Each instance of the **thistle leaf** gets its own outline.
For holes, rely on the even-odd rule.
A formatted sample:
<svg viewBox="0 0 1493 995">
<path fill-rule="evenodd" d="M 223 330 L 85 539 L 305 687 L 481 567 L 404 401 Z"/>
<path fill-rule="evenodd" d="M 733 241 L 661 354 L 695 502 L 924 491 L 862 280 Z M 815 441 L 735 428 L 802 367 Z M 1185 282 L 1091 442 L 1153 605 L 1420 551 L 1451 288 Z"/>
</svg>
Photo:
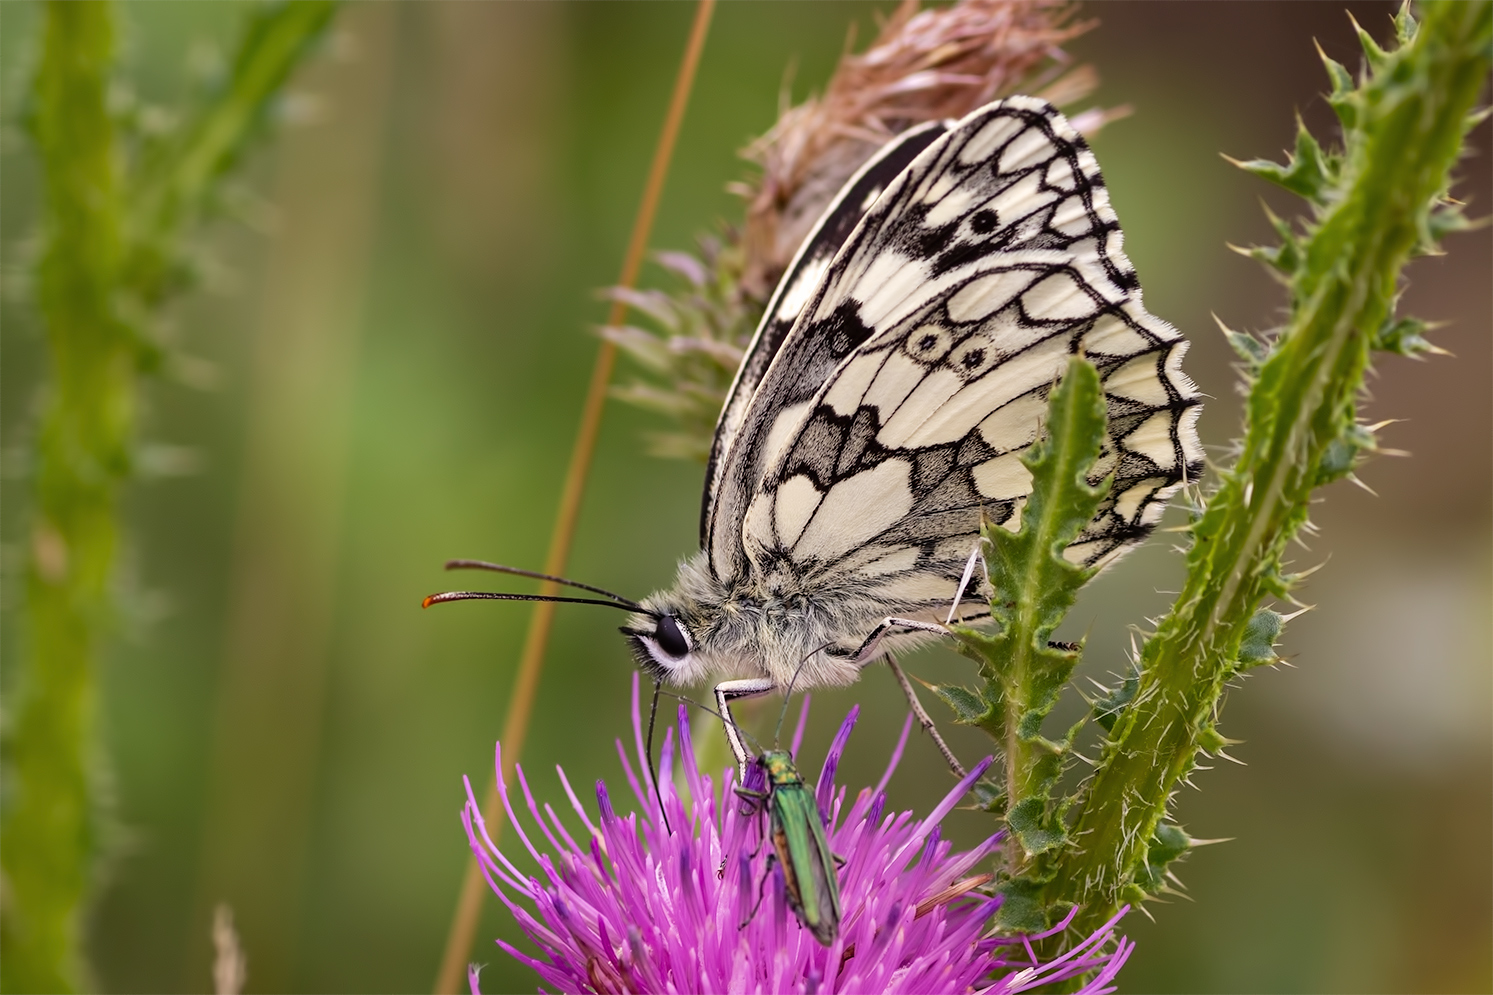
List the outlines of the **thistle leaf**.
<svg viewBox="0 0 1493 995">
<path fill-rule="evenodd" d="M 1335 182 L 1338 166 L 1335 157 L 1328 157 L 1303 123 L 1298 119 L 1295 149 L 1285 166 L 1266 160 L 1252 160 L 1236 163 L 1242 169 L 1299 195 L 1320 207 L 1326 207 Z"/>
<path fill-rule="evenodd" d="M 1264 664 L 1275 663 L 1279 658 L 1274 648 L 1283 631 L 1285 618 L 1272 610 L 1262 609 L 1256 613 L 1245 627 L 1237 658 L 1241 670 Z"/>
<path fill-rule="evenodd" d="M 980 663 L 985 685 L 980 701 L 991 703 L 978 723 L 1005 747 L 1006 765 L 1007 822 L 1025 860 L 1058 852 L 1069 839 L 1052 792 L 1070 756 L 1071 732 L 1058 742 L 1042 736 L 1041 728 L 1082 654 L 1080 645 L 1053 643 L 1050 638 L 1073 603 L 1078 590 L 1096 571 L 1067 561 L 1063 552 L 1093 517 L 1109 490 L 1109 480 L 1091 481 L 1106 435 L 1106 410 L 1097 368 L 1081 357 L 1073 357 L 1059 385 L 1050 393 L 1045 433 L 1021 458 L 1032 477 L 1032 488 L 1015 531 L 988 524 L 984 530 L 988 576 L 996 595 L 990 608 L 998 629 L 993 635 L 955 626 L 962 651 Z M 1033 864 L 1026 872 L 1039 877 L 1044 871 Z"/>
<path fill-rule="evenodd" d="M 1346 129 L 1351 129 L 1356 125 L 1358 112 L 1358 102 L 1355 85 L 1351 75 L 1345 67 L 1328 56 L 1318 44 L 1317 51 L 1327 71 L 1332 87 L 1327 99 L 1337 116 L 1341 125 Z"/>
<path fill-rule="evenodd" d="M 1007 824 L 1016 836 L 1022 848 L 1029 857 L 1046 853 L 1066 843 L 1067 837 L 1060 824 L 1055 824 L 1048 818 L 1044 799 L 1030 796 L 1009 810 L 1007 817 Z"/>
<path fill-rule="evenodd" d="M 1155 896 L 1166 889 L 1166 877 L 1171 866 L 1186 855 L 1193 845 L 1192 841 L 1181 828 L 1173 824 L 1163 822 L 1157 826 L 1154 834 L 1147 845 L 1144 859 L 1137 868 L 1133 883 L 1145 895 Z"/>
<path fill-rule="evenodd" d="M 1426 322 L 1412 317 L 1390 318 L 1381 326 L 1371 345 L 1376 350 L 1390 352 L 1406 356 L 1416 356 L 1424 353 L 1441 351 L 1423 336 L 1428 327 Z"/>
<path fill-rule="evenodd" d="M 956 723 L 964 725 L 978 725 L 987 719 L 992 711 L 992 706 L 983 699 L 978 692 L 958 685 L 929 685 L 930 689 L 954 711 Z"/>
<path fill-rule="evenodd" d="M 1139 672 L 1133 670 L 1109 693 L 1093 702 L 1091 710 L 1096 722 L 1107 732 L 1111 731 L 1119 714 L 1133 701 L 1139 684 Z"/>
</svg>

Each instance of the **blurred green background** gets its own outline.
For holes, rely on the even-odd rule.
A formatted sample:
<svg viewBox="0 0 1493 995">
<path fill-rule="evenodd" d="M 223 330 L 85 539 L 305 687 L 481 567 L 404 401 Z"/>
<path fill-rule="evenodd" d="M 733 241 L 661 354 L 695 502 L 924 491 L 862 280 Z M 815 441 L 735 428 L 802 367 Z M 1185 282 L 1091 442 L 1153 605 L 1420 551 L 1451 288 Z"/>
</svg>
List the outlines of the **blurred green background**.
<svg viewBox="0 0 1493 995">
<path fill-rule="evenodd" d="M 459 606 L 421 613 L 418 598 L 453 583 L 439 566 L 454 555 L 540 565 L 604 309 L 593 290 L 614 281 L 693 9 L 688 3 L 365 3 L 345 7 L 330 45 L 297 82 L 281 134 L 248 170 L 258 230 L 223 222 L 202 243 L 205 283 L 172 320 L 195 384 L 150 385 L 143 441 L 154 473 L 129 493 L 120 619 L 104 673 L 104 757 L 116 813 L 89 948 L 103 991 L 194 991 L 209 986 L 211 906 L 230 902 L 247 950 L 250 991 L 418 991 L 431 985 L 466 859 L 460 775 L 486 780 L 528 614 L 525 606 Z M 1342 483 L 1328 490 L 1303 567 L 1327 560 L 1301 596 L 1320 607 L 1291 625 L 1283 646 L 1293 666 L 1261 673 L 1231 696 L 1222 727 L 1245 764 L 1197 774 L 1177 813 L 1194 837 L 1233 839 L 1195 853 L 1180 872 L 1192 896 L 1126 922 L 1139 947 L 1121 979 L 1123 991 L 1488 991 L 1493 984 L 1490 572 L 1492 254 L 1487 230 L 1450 239 L 1448 256 L 1415 262 L 1403 310 L 1449 324 L 1434 338 L 1457 358 L 1381 360 L 1367 417 L 1406 419 L 1385 434 L 1413 459 L 1379 458 L 1360 472 L 1378 497 Z M 1220 455 L 1238 429 L 1236 378 L 1210 312 L 1236 328 L 1270 328 L 1284 300 L 1261 268 L 1226 249 L 1269 239 L 1259 200 L 1296 208 L 1218 157 L 1279 156 L 1298 112 L 1324 135 L 1332 121 L 1312 40 L 1350 67 L 1360 59 L 1343 3 L 1108 3 L 1085 8 L 1101 25 L 1068 48 L 1101 71 L 1100 103 L 1135 109 L 1094 141 L 1152 309 L 1194 338 L 1187 369 L 1211 397 L 1200 431 Z M 743 172 L 735 150 L 771 125 L 785 78 L 796 100 L 825 81 L 853 23 L 866 40 L 884 3 L 729 3 L 718 8 L 651 244 L 676 249 L 740 208 L 722 187 Z M 3 649 L 7 672 L 17 658 L 18 558 L 28 512 L 25 458 L 44 361 L 41 336 L 21 294 L 39 198 L 35 162 L 19 133 L 37 10 L 0 3 L 5 122 L 0 244 L 3 254 Z M 700 468 L 642 456 L 649 416 L 610 406 L 568 573 L 635 596 L 664 584 L 695 541 Z M 618 776 L 611 739 L 625 734 L 629 660 L 609 614 L 561 607 L 525 758 L 543 793 L 558 762 L 578 784 Z M 148 98 L 170 102 L 191 69 L 232 38 L 243 4 L 127 3 L 126 74 Z M 1099 677 L 1122 666 L 1130 625 L 1163 611 L 1181 563 L 1161 536 L 1094 582 L 1067 625 L 1090 640 L 1085 670 Z M 803 761 L 813 768 L 850 701 L 865 709 L 842 780 L 863 785 L 878 775 L 905 707 L 887 675 L 873 671 L 854 689 L 819 695 Z M 536 980 L 486 941 L 518 932 L 490 901 L 476 950 L 487 991 L 532 990 Z M 892 784 L 893 804 L 925 810 L 949 785 L 932 747 L 916 743 Z M 1493 181 L 1486 156 L 1464 162 L 1461 196 L 1486 215 Z M 968 664 L 947 650 L 911 662 L 925 676 L 957 677 Z M 1383 38 L 1390 5 L 1350 3 L 1359 21 Z M 959 812 L 950 829 L 972 841 L 985 823 Z M 980 738 L 955 733 L 960 752 L 978 756 Z M 1486 122 L 1472 144 L 1487 154 Z"/>
</svg>

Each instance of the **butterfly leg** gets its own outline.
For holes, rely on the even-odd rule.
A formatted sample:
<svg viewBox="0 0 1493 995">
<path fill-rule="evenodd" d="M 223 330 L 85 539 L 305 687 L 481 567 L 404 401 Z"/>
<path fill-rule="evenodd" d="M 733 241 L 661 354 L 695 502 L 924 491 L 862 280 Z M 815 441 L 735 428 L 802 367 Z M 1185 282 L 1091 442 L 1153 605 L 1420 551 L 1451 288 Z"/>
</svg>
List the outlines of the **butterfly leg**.
<svg viewBox="0 0 1493 995">
<path fill-rule="evenodd" d="M 885 660 L 901 687 L 920 725 L 934 742 L 955 775 L 961 780 L 968 774 L 938 731 L 933 721 L 925 711 L 909 679 L 891 655 L 887 653 Z"/>
<path fill-rule="evenodd" d="M 770 692 L 778 686 L 770 677 L 727 681 L 717 684 L 714 691 L 727 739 L 738 764 L 738 785 L 745 785 L 748 765 L 752 756 L 746 749 L 739 730 L 728 705 L 732 700 L 760 696 Z"/>
<path fill-rule="evenodd" d="M 972 551 L 968 559 L 949 611 L 945 624 L 951 624 L 956 621 L 961 600 L 968 589 L 978 563 L 981 568 L 982 577 L 987 573 L 983 557 L 983 550 L 986 543 L 985 539 L 981 538 Z"/>
<path fill-rule="evenodd" d="M 851 657 L 852 662 L 858 665 L 865 665 L 880 655 L 879 646 L 882 640 L 891 632 L 899 629 L 931 632 L 941 635 L 948 635 L 948 629 L 941 624 L 888 616 L 867 637 Z"/>
</svg>

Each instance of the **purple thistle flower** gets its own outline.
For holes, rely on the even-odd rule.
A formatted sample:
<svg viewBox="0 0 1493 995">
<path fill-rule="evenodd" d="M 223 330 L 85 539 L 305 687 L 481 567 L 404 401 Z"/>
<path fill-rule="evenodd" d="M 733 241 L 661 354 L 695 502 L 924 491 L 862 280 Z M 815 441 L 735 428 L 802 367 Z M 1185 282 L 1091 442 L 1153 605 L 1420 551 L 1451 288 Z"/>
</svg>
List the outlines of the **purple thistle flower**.
<svg viewBox="0 0 1493 995">
<path fill-rule="evenodd" d="M 619 739 L 623 771 L 643 813 L 618 814 L 603 782 L 596 782 L 598 819 L 589 816 L 560 769 L 560 782 L 586 834 L 574 839 L 548 803 L 540 811 L 521 768 L 515 770 L 528 812 L 554 853 L 541 851 L 521 824 L 505 787 L 501 796 L 513 829 L 539 866 L 542 877 L 527 877 L 490 841 L 469 782 L 462 820 L 487 881 L 541 952 L 534 958 L 498 939 L 498 946 L 536 971 L 544 983 L 565 992 L 974 992 L 1009 995 L 1091 973 L 1084 995 L 1105 993 L 1134 946 L 1114 931 L 1121 914 L 1055 961 L 1039 963 L 1031 943 L 1064 930 L 1069 920 L 1032 937 L 991 937 L 985 927 L 1000 901 L 974 890 L 990 879 L 976 869 L 1000 845 L 1000 832 L 965 853 L 941 839 L 939 823 L 991 763 L 983 760 L 926 818 L 884 813 L 885 787 L 899 761 L 911 727 L 910 715 L 884 775 L 874 789 L 862 789 L 847 808 L 845 788 L 834 784 L 835 771 L 859 712 L 853 707 L 834 740 L 815 785 L 831 848 L 847 862 L 838 870 L 844 918 L 833 944 L 823 947 L 788 911 L 781 872 L 772 872 L 761 907 L 752 915 L 771 847 L 760 846 L 766 815 L 748 811 L 731 792 L 734 769 L 724 772 L 721 792 L 693 764 L 687 710 L 680 705 L 677 737 L 689 802 L 673 791 L 674 733 L 668 731 L 661 750 L 660 785 L 672 835 L 664 828 L 655 794 L 645 790 Z M 634 744 L 639 764 L 645 769 L 636 675 L 632 690 Z M 468 974 L 472 992 L 478 993 L 478 967 Z M 803 722 L 792 744 L 797 753 Z"/>
</svg>

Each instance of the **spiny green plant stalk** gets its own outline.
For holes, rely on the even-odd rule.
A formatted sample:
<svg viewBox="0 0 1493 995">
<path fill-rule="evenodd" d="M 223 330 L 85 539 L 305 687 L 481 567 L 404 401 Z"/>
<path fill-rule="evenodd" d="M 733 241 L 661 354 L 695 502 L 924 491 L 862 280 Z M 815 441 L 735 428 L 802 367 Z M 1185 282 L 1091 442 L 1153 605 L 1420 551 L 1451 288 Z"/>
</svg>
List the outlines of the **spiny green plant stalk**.
<svg viewBox="0 0 1493 995">
<path fill-rule="evenodd" d="M 42 167 L 45 196 L 44 240 L 36 271 L 36 305 L 48 338 L 51 378 L 36 443 L 34 506 L 26 584 L 26 658 L 6 736 L 3 835 L 4 906 L 0 926 L 0 989 L 7 991 L 69 991 L 87 984 L 80 949 L 80 918 L 99 844 L 95 729 L 97 659 L 112 616 L 109 589 L 118 538 L 116 498 L 132 472 L 139 372 L 156 366 L 162 354 L 144 330 L 188 270 L 179 244 L 187 222 L 201 216 L 219 181 L 245 149 L 263 112 L 332 15 L 333 4 L 312 1 L 265 8 L 251 17 L 227 84 L 192 113 L 172 138 L 128 157 L 133 134 L 111 110 L 116 35 L 115 6 L 105 1 L 52 2 L 45 5 L 38 67 L 28 122 Z"/>
<path fill-rule="evenodd" d="M 114 10 L 107 3 L 54 3 L 45 7 L 41 56 L 35 86 L 32 132 L 43 166 L 47 212 L 46 242 L 37 268 L 36 299 L 47 329 L 52 365 L 50 395 L 39 433 L 32 546 L 26 574 L 29 650 L 20 706 L 7 733 L 6 809 L 0 862 L 5 872 L 4 916 L 0 921 L 0 983 L 7 992 L 75 990 L 80 980 L 78 909 L 84 895 L 96 842 L 90 770 L 94 714 L 94 656 L 117 539 L 113 502 L 117 482 L 127 474 L 134 418 L 133 351 L 113 300 L 123 250 L 119 206 L 120 166 L 115 127 L 106 103 L 115 42 Z"/>
<path fill-rule="evenodd" d="M 1069 562 L 1063 552 L 1094 516 L 1109 490 L 1109 480 L 1089 480 L 1105 439 L 1106 411 L 1099 373 L 1091 363 L 1075 356 L 1049 401 L 1043 436 L 1020 457 L 1032 476 L 1032 492 L 1015 524 L 984 527 L 988 575 L 997 596 L 992 602 L 993 633 L 956 626 L 961 650 L 980 664 L 984 687 L 978 691 L 943 686 L 932 689 L 954 708 L 960 722 L 980 726 L 999 744 L 1005 761 L 1004 791 L 985 801 L 986 807 L 1001 813 L 1010 829 L 1003 872 L 1005 900 L 998 915 L 1001 925 L 1024 932 L 1045 928 L 1045 911 L 1031 900 L 1031 889 L 1024 875 L 1034 859 L 1062 847 L 1067 841 L 1060 804 L 1052 795 L 1071 750 L 1074 729 L 1057 741 L 1043 736 L 1041 726 L 1065 687 L 1080 656 L 1081 646 L 1051 643 L 1051 637 L 1094 569 Z"/>
<path fill-rule="evenodd" d="M 1163 822 L 1172 793 L 1194 768 L 1199 752 L 1219 751 L 1227 743 L 1214 727 L 1226 681 L 1271 652 L 1259 647 L 1279 634 L 1281 618 L 1257 611 L 1266 597 L 1286 598 L 1295 580 L 1281 561 L 1286 544 L 1305 525 L 1313 490 L 1350 473 L 1358 454 L 1374 447 L 1373 432 L 1356 422 L 1356 403 L 1373 348 L 1412 349 L 1421 325 L 1407 335 L 1392 315 L 1400 272 L 1411 256 L 1435 250 L 1438 235 L 1466 224 L 1444 194 L 1465 133 L 1478 120 L 1469 114 L 1489 74 L 1493 5 L 1444 1 L 1426 4 L 1419 28 L 1404 9 L 1396 20 L 1399 47 L 1384 52 L 1360 29 L 1368 70 L 1356 88 L 1344 67 L 1326 59 L 1333 86 L 1330 100 L 1343 126 L 1343 149 L 1329 154 L 1302 128 L 1290 164 L 1240 163 L 1243 168 L 1305 196 L 1314 216 L 1297 231 L 1281 222 L 1282 246 L 1253 252 L 1284 275 L 1292 293 L 1290 321 L 1268 347 L 1257 341 L 1242 350 L 1254 358 L 1243 449 L 1194 523 L 1185 584 L 1178 601 L 1143 648 L 1132 700 L 1107 704 L 1112 730 L 1072 828 L 1073 847 L 1057 862 L 1047 899 L 1082 906 L 1071 930 L 1081 936 L 1124 903 L 1154 894 L 1169 862 L 1186 851 L 1185 834 Z"/>
</svg>

